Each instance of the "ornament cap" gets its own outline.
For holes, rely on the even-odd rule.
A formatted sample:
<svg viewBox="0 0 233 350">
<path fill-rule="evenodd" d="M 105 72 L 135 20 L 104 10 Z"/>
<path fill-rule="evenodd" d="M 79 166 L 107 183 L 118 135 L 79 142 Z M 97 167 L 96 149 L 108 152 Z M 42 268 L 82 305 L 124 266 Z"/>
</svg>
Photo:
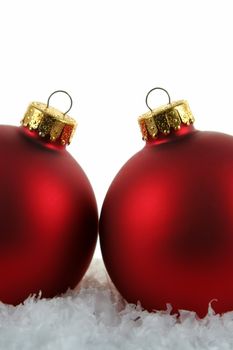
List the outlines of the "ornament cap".
<svg viewBox="0 0 233 350">
<path fill-rule="evenodd" d="M 188 125 L 193 124 L 195 120 L 187 101 L 183 100 L 172 102 L 169 101 L 170 103 L 159 107 L 155 109 L 152 109 L 138 118 L 139 125 L 143 136 L 143 141 L 152 140 L 157 138 L 161 134 L 165 135 L 169 134 L 173 130 L 179 130 L 182 124 Z"/>
<path fill-rule="evenodd" d="M 64 146 L 70 144 L 77 125 L 76 121 L 74 119 L 58 110 L 46 104 L 39 102 L 32 102 L 28 107 L 24 116 L 21 122 L 22 125 L 32 131 L 35 131 L 40 137 L 44 138 L 49 141 L 58 143 Z M 52 96 L 51 94 L 49 98 Z"/>
</svg>

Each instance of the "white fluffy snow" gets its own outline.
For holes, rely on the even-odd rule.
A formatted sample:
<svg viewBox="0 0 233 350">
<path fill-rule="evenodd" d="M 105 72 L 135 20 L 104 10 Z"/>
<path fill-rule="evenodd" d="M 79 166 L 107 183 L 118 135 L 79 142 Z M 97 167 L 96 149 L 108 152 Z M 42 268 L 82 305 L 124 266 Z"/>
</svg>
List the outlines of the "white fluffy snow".
<svg viewBox="0 0 233 350">
<path fill-rule="evenodd" d="M 91 349 L 100 350 L 133 350 L 172 349 L 179 350 L 200 349 L 224 350 L 233 349 L 233 312 L 226 313 L 222 316 L 215 315 L 211 309 L 205 319 L 199 320 L 194 313 L 183 311 L 179 319 L 169 314 L 169 306 L 167 312 L 150 313 L 141 310 L 139 306 L 126 304 L 119 295 L 108 279 L 101 261 L 95 260 L 77 291 L 69 291 L 63 296 L 48 300 L 42 299 L 29 298 L 22 304 L 16 307 L 0 304 L 0 349 L 15 349 L 26 350 L 30 349 L 57 350 Z"/>
</svg>

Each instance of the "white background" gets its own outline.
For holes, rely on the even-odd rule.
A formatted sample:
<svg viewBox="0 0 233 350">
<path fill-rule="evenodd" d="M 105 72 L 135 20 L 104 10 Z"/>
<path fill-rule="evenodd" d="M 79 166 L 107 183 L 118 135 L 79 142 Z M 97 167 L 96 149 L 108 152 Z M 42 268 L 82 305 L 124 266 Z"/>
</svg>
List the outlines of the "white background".
<svg viewBox="0 0 233 350">
<path fill-rule="evenodd" d="M 69 114 L 77 120 L 79 125 L 76 135 L 69 150 L 85 170 L 94 188 L 100 210 L 105 193 L 114 176 L 126 160 L 144 145 L 142 141 L 137 122 L 137 117 L 147 111 L 144 100 L 147 91 L 156 86 L 161 86 L 169 90 L 172 100 L 187 99 L 196 118 L 196 127 L 200 129 L 209 129 L 233 133 L 232 87 L 233 75 L 233 5 L 232 1 L 197 0 L 193 1 L 183 0 L 119 0 L 115 1 L 107 0 L 1 0 L 0 5 L 0 92 L 1 100 L 0 123 L 18 125 L 30 101 L 46 102 L 49 94 L 58 89 L 65 89 L 72 95 L 74 102 L 73 108 Z M 60 94 L 51 100 L 51 105 L 65 111 L 69 101 Z M 152 107 L 166 103 L 166 96 L 157 92 L 149 99 Z M 98 249 L 96 254 L 101 255 Z"/>
</svg>

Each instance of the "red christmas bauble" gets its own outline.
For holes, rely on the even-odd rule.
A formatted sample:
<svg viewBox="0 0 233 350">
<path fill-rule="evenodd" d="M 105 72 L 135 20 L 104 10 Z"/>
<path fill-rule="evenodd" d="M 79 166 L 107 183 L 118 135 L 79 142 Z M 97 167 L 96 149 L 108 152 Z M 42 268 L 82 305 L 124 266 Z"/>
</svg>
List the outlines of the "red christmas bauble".
<svg viewBox="0 0 233 350">
<path fill-rule="evenodd" d="M 226 134 L 196 131 L 193 126 L 191 113 L 185 101 L 180 101 L 148 113 L 139 120 L 146 143 L 145 147 L 131 158 L 122 168 L 113 181 L 107 193 L 102 209 L 100 223 L 100 240 L 103 257 L 107 270 L 113 282 L 124 298 L 133 303 L 140 301 L 143 307 L 149 310 L 159 310 L 166 309 L 166 304 L 171 303 L 174 312 L 183 309 L 196 311 L 202 318 L 207 312 L 209 303 L 214 299 L 212 306 L 216 312 L 225 312 L 233 309 L 233 142 L 233 137 Z"/>
<path fill-rule="evenodd" d="M 42 297 L 51 297 L 66 291 L 68 287 L 75 287 L 84 274 L 90 262 L 95 248 L 97 235 L 97 207 L 93 191 L 85 174 L 79 165 L 65 149 L 74 127 L 72 120 L 64 117 L 62 113 L 55 115 L 54 110 L 46 105 L 32 104 L 26 114 L 24 118 L 22 127 L 0 126 L 0 281 L 0 300 L 5 303 L 18 304 L 30 295 L 42 291 Z"/>
</svg>

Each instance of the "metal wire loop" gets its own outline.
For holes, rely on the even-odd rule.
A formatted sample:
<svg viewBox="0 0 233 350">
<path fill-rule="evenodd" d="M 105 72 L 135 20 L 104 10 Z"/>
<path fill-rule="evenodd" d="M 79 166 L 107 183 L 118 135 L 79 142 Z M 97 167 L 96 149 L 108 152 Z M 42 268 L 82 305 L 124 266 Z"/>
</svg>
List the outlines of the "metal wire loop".
<svg viewBox="0 0 233 350">
<path fill-rule="evenodd" d="M 70 105 L 69 109 L 65 112 L 62 114 L 65 115 L 71 110 L 73 103 L 73 101 L 70 95 L 66 91 L 62 90 L 57 90 L 55 91 L 49 96 L 47 102 L 47 107 L 46 105 L 47 109 L 49 106 L 50 100 L 53 95 L 57 93 L 63 93 L 67 95 L 69 97 L 70 101 Z"/>
<path fill-rule="evenodd" d="M 151 92 L 155 90 L 161 90 L 165 92 L 167 94 L 169 102 L 168 101 L 169 105 L 171 102 L 171 98 L 168 92 L 168 91 L 163 88 L 159 87 L 156 87 L 152 89 L 147 93 L 145 100 L 145 102 L 149 110 L 152 111 L 152 109 L 148 104 L 148 98 Z"/>
</svg>

